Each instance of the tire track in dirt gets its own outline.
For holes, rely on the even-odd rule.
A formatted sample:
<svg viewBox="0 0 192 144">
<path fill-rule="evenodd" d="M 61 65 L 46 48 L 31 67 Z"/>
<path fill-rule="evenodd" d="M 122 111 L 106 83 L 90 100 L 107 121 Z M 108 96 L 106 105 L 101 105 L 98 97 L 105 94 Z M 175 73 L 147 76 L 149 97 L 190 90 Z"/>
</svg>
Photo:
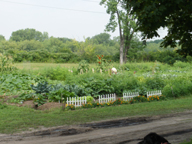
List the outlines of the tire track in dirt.
<svg viewBox="0 0 192 144">
<path fill-rule="evenodd" d="M 63 127 L 59 128 L 55 128 L 51 130 L 39 131 L 32 133 L 19 135 L 4 135 L 4 138 L 7 137 L 6 139 L 0 138 L 1 144 L 38 144 L 42 143 L 51 144 L 106 144 L 135 144 L 139 141 L 146 135 L 151 132 L 155 132 L 163 136 L 170 142 L 173 144 L 177 144 L 185 140 L 189 140 L 192 136 L 192 110 L 187 112 L 180 113 L 174 114 L 161 116 L 145 117 L 138 117 L 130 118 L 115 120 L 98 122 L 94 122 L 74 127 L 72 126 L 68 127 L 68 129 L 72 129 L 68 133 L 62 133 Z M 67 132 L 66 128 L 64 132 Z"/>
</svg>

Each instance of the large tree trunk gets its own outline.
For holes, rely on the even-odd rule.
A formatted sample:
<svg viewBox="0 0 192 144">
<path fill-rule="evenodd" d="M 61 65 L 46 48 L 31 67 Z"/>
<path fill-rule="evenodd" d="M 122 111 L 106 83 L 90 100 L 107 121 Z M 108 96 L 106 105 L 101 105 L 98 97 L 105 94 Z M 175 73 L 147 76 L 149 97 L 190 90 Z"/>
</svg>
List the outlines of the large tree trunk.
<svg viewBox="0 0 192 144">
<path fill-rule="evenodd" d="M 130 45 L 126 45 L 125 47 L 124 56 L 124 63 L 128 62 L 127 61 L 128 49 L 129 51 Z"/>
<path fill-rule="evenodd" d="M 122 39 L 120 41 L 120 65 L 123 64 L 124 60 L 123 58 L 124 56 L 124 52 L 123 51 L 124 47 L 124 43 Z"/>
</svg>

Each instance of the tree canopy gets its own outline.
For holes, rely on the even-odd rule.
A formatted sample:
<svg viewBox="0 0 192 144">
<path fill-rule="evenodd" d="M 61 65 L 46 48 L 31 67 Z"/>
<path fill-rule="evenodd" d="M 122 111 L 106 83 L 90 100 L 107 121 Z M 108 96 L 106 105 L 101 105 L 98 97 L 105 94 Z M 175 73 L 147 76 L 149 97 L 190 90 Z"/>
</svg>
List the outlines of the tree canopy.
<svg viewBox="0 0 192 144">
<path fill-rule="evenodd" d="M 137 17 L 137 22 L 138 28 L 136 29 L 144 33 L 143 38 L 144 39 L 148 39 L 159 36 L 159 32 L 158 34 L 157 30 L 162 27 L 164 28 L 166 27 L 168 28 L 168 32 L 167 36 L 164 37 L 164 41 L 161 44 L 161 46 L 166 47 L 170 46 L 174 48 L 177 44 L 181 45 L 181 49 L 177 51 L 179 52 L 179 53 L 186 56 L 187 54 L 192 55 L 192 48 L 191 50 L 192 42 L 192 1 L 190 0 L 168 0 L 170 1 L 164 0 L 125 0 L 131 2 L 132 6 L 133 6 L 132 13 L 136 13 Z"/>
<path fill-rule="evenodd" d="M 10 38 L 10 40 L 18 42 L 19 41 L 30 40 L 34 40 L 41 41 L 41 42 L 47 39 L 48 39 L 48 33 L 46 32 L 42 33 L 39 31 L 34 30 L 36 29 L 30 29 L 29 28 L 25 29 L 23 31 L 23 29 L 15 31 L 16 32 L 12 32 L 12 34 Z"/>
<path fill-rule="evenodd" d="M 5 40 L 5 37 L 2 35 L 0 35 L 0 41 Z"/>
</svg>

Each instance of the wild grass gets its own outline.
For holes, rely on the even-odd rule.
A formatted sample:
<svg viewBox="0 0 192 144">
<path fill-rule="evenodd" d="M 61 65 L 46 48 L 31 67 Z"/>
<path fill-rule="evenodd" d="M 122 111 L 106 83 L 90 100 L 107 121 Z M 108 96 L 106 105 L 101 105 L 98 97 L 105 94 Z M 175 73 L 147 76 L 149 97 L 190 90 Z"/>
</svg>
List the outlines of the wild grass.
<svg viewBox="0 0 192 144">
<path fill-rule="evenodd" d="M 187 97 L 183 98 L 157 102 L 152 102 L 132 104 L 117 106 L 113 106 L 101 108 L 83 109 L 71 111 L 62 111 L 61 109 L 57 109 L 46 111 L 42 111 L 36 110 L 29 108 L 23 107 L 9 106 L 6 108 L 0 110 L 0 133 L 13 133 L 29 129 L 30 128 L 48 127 L 66 125 L 82 124 L 88 122 L 104 120 L 120 118 L 136 116 L 148 116 L 161 115 L 184 111 L 192 109 L 191 100 L 192 102 L 192 95 Z"/>
<path fill-rule="evenodd" d="M 192 138 L 191 141 L 187 142 L 186 141 L 179 144 L 192 144 Z"/>
</svg>

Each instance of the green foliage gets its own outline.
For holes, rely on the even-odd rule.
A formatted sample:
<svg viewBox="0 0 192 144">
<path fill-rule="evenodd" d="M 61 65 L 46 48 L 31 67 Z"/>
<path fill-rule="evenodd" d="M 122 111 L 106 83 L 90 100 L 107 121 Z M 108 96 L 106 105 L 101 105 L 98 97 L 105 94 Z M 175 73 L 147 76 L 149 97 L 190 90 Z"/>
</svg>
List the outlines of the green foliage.
<svg viewBox="0 0 192 144">
<path fill-rule="evenodd" d="M 58 66 L 59 67 L 54 68 L 50 68 L 45 70 L 43 73 L 43 75 L 47 77 L 52 80 L 60 80 L 65 81 L 66 79 L 69 75 L 73 75 L 73 73 L 66 68 Z"/>
<path fill-rule="evenodd" d="M 86 71 L 87 73 L 89 69 L 89 65 L 87 61 L 85 60 L 81 60 L 79 63 L 78 70 L 77 68 L 78 72 L 81 72 L 81 70 L 85 73 Z"/>
<path fill-rule="evenodd" d="M 91 96 L 86 96 L 81 98 L 85 98 L 86 97 L 87 104 L 88 103 L 93 103 L 94 102 L 94 98 Z"/>
<path fill-rule="evenodd" d="M 133 41 L 133 37 L 137 26 L 136 23 L 136 17 L 134 13 L 130 13 L 132 8 L 132 7 L 129 2 L 125 1 L 111 0 L 101 0 L 100 5 L 104 5 L 107 9 L 107 13 L 110 14 L 110 20 L 108 24 L 106 26 L 106 31 L 110 31 L 114 32 L 115 31 L 117 27 L 119 27 L 120 33 L 120 55 L 120 64 L 126 63 L 127 59 L 127 55 L 129 50 L 131 46 L 131 42 Z"/>
<path fill-rule="evenodd" d="M 84 87 L 79 85 L 73 84 L 71 85 L 67 84 L 63 87 L 66 91 L 71 92 L 72 92 L 77 96 L 84 96 L 88 95 L 84 89 L 86 89 Z"/>
<path fill-rule="evenodd" d="M 192 61 L 192 56 L 187 55 L 189 56 L 186 57 L 187 61 L 187 62 L 191 63 Z"/>
<path fill-rule="evenodd" d="M 32 84 L 31 87 L 35 92 L 37 94 L 46 94 L 50 92 L 51 90 L 51 85 L 48 85 L 48 82 L 44 81 L 46 82 L 39 82 L 36 86 Z"/>
<path fill-rule="evenodd" d="M 43 33 L 40 32 L 35 30 L 36 29 L 30 29 L 28 28 L 24 30 L 22 29 L 23 30 L 18 30 L 14 32 L 12 32 L 12 34 L 10 38 L 10 40 L 15 41 L 19 41 L 30 40 L 45 41 L 43 40 L 48 39 L 48 33 L 45 32 Z"/>
<path fill-rule="evenodd" d="M 46 95 L 41 93 L 42 94 L 39 93 L 38 93 L 34 94 L 34 96 L 33 101 L 35 105 L 39 106 L 45 104 L 47 102 L 46 98 L 48 97 Z"/>
<path fill-rule="evenodd" d="M 184 68 L 192 66 L 189 64 L 191 63 L 186 63 L 181 61 L 176 61 L 173 66 L 179 68 Z"/>
<path fill-rule="evenodd" d="M 0 103 L 0 110 L 7 108 L 7 105 Z"/>
<path fill-rule="evenodd" d="M 137 96 L 139 97 L 134 97 L 133 99 L 129 101 L 130 104 L 143 102 L 147 102 L 148 101 L 146 97 L 144 96 Z"/>
<path fill-rule="evenodd" d="M 132 91 L 135 92 L 139 92 L 139 95 L 147 96 L 147 92 L 152 90 L 148 88 L 147 85 L 142 85 L 140 86 L 136 88 L 134 88 L 136 89 Z"/>
<path fill-rule="evenodd" d="M 175 78 L 177 79 L 172 80 L 164 87 L 162 92 L 164 96 L 165 95 L 166 97 L 175 98 L 179 98 L 179 97 L 187 95 L 191 93 L 192 92 L 191 88 L 192 90 L 192 82 L 186 79 L 185 80 L 180 78 Z"/>
<path fill-rule="evenodd" d="M 48 96 L 49 101 L 53 101 L 56 102 L 61 101 L 59 102 L 65 101 L 66 102 L 67 101 L 67 97 L 74 97 L 75 95 L 72 91 L 72 93 L 67 91 L 62 88 L 55 90 L 50 92 Z"/>
<path fill-rule="evenodd" d="M 5 39 L 6 38 L 2 35 L 0 35 L 0 41 L 4 41 Z"/>
<path fill-rule="evenodd" d="M 179 144 L 192 144 L 192 138 L 189 142 L 186 142 L 186 141 Z"/>
<path fill-rule="evenodd" d="M 137 78 L 132 75 L 126 73 L 124 74 L 118 75 L 114 75 L 113 79 L 110 80 L 111 82 L 112 87 L 114 87 L 114 93 L 116 93 L 116 94 L 121 96 L 124 90 L 131 90 L 135 89 L 139 86 L 139 82 L 138 82 Z"/>
<path fill-rule="evenodd" d="M 4 74 L 0 75 L 0 88 L 1 86 L 0 95 L 1 95 L 8 93 L 13 93 L 20 92 L 24 90 L 25 91 L 29 91 L 31 90 L 31 86 L 30 85 L 38 82 L 44 80 L 44 78 L 40 76 L 33 75 L 27 74 L 19 74 L 13 73 L 11 74 Z"/>
<path fill-rule="evenodd" d="M 153 90 L 157 89 L 156 90 L 162 89 L 165 85 L 165 83 L 163 79 L 157 75 L 155 75 L 155 76 L 147 78 L 146 77 L 145 84 L 147 87 L 148 88 Z"/>
<path fill-rule="evenodd" d="M 162 0 L 156 0 L 155 2 L 150 0 L 132 0 L 131 2 L 130 0 L 132 7 L 132 13 L 136 13 L 137 17 L 137 23 L 138 27 L 137 30 L 142 32 L 143 34 L 143 39 L 151 39 L 151 38 L 159 36 L 158 32 L 156 31 L 161 27 L 166 27 L 168 28 L 168 32 L 166 36 L 164 37 L 164 41 L 162 42 L 162 46 L 165 47 L 169 46 L 174 47 L 178 44 L 181 45 L 181 49 L 178 49 L 177 52 L 182 55 L 187 56 L 187 54 L 192 55 L 191 48 L 192 42 L 191 37 L 191 33 L 192 29 L 189 26 L 192 21 L 190 12 L 192 5 L 192 1 L 178 0 L 170 0 L 169 2 Z"/>
<path fill-rule="evenodd" d="M 100 55 L 97 55 L 97 59 L 98 57 L 97 62 L 98 63 L 97 66 L 98 64 L 97 69 L 98 73 L 100 70 L 104 71 L 104 70 L 108 70 L 111 60 L 107 61 L 108 60 L 104 59 L 104 55 L 98 56 Z M 107 71 L 107 72 L 108 72 L 109 71 Z"/>
<path fill-rule="evenodd" d="M 114 87 L 111 85 L 109 84 L 112 82 L 104 79 L 97 79 L 94 77 L 89 77 L 91 78 L 82 79 L 82 82 L 81 82 L 84 86 L 86 91 L 89 95 L 94 96 L 105 94 L 113 93 L 114 91 Z"/>
<path fill-rule="evenodd" d="M 16 70 L 16 69 L 13 65 L 13 61 L 12 57 L 4 55 L 5 54 L 0 53 L 0 70 L 1 74 L 3 72 L 9 71 L 10 72 L 14 70 Z"/>
<path fill-rule="evenodd" d="M 36 94 L 32 93 L 28 93 L 26 92 L 21 94 L 15 99 L 18 100 L 20 102 L 29 100 L 33 100 L 34 99 L 34 95 Z"/>
</svg>

